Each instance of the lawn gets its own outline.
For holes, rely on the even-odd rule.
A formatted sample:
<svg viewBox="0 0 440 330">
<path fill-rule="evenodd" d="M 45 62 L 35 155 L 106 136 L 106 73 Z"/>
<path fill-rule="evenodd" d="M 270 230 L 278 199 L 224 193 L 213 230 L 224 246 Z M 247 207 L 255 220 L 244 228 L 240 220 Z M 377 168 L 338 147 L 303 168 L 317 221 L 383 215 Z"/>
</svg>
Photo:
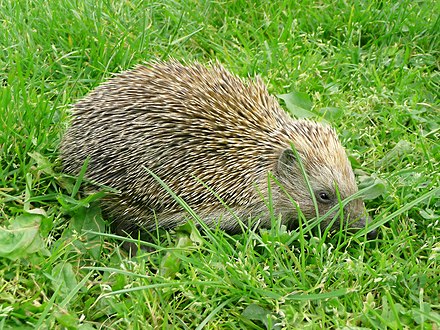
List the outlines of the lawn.
<svg viewBox="0 0 440 330">
<path fill-rule="evenodd" d="M 394 329 L 439 329 L 440 321 L 440 17 L 439 1 L 330 1 L 180 1 L 0 0 L 0 329 Z M 116 73 L 153 60 L 171 59 L 208 64 L 217 60 L 229 70 L 242 77 L 262 77 L 272 95 L 296 95 L 297 104 L 279 99 L 286 111 L 311 115 L 335 127 L 355 170 L 360 187 L 374 187 L 365 203 L 380 235 L 375 239 L 367 239 L 366 235 L 327 234 L 300 228 L 289 231 L 273 219 L 272 230 L 249 230 L 232 236 L 218 230 L 197 230 L 192 222 L 176 231 L 155 232 L 137 257 L 130 257 L 121 246 L 124 240 L 112 235 L 96 201 L 101 195 L 82 196 L 80 181 L 62 174 L 57 148 L 69 122 L 70 105 Z"/>
</svg>

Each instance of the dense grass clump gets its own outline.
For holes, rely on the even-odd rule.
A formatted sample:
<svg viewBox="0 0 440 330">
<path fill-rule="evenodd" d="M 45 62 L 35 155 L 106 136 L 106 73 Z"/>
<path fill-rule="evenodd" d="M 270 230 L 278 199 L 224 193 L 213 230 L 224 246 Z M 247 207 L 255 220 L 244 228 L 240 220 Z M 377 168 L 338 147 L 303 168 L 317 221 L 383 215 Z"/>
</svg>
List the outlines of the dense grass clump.
<svg viewBox="0 0 440 330">
<path fill-rule="evenodd" d="M 437 1 L 331 1 L 182 1 L 22 1 L 0 1 L 0 328 L 137 329 L 153 328 L 186 329 L 303 329 L 308 328 L 437 329 L 440 322 L 440 185 L 440 106 L 440 32 L 439 5 Z M 294 114 L 328 120 L 337 130 L 348 151 L 361 187 L 376 187 L 366 204 L 379 230 L 379 238 L 370 241 L 363 235 L 316 233 L 300 228 L 289 232 L 273 218 L 273 229 L 260 231 L 250 229 L 233 237 L 215 229 L 199 231 L 190 223 L 177 231 L 153 233 L 147 249 L 131 259 L 120 246 L 122 240 L 109 233 L 107 224 L 95 202 L 101 195 L 81 196 L 80 181 L 62 175 L 56 149 L 69 121 L 69 105 L 115 73 L 151 59 L 172 59 L 207 63 L 216 59 L 239 76 L 260 75 L 283 105 Z"/>
</svg>

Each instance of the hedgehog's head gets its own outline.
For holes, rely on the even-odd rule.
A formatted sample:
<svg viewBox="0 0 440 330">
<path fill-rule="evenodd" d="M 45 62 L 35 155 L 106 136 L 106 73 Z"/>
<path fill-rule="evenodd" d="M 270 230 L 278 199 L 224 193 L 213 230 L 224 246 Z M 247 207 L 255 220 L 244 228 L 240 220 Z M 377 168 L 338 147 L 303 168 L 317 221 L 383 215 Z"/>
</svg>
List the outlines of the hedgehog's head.
<svg viewBox="0 0 440 330">
<path fill-rule="evenodd" d="M 286 195 L 287 194 L 296 202 L 304 215 L 309 219 L 316 216 L 316 209 L 310 193 L 310 188 L 313 193 L 320 216 L 324 215 L 332 208 L 343 200 L 355 194 L 358 190 L 353 171 L 344 149 L 338 139 L 335 132 L 332 128 L 313 122 L 303 120 L 294 122 L 290 133 L 292 145 L 280 151 L 275 171 L 275 175 L 285 192 L 277 194 L 277 205 L 282 213 L 287 213 L 288 205 L 293 208 L 292 203 Z M 345 223 L 341 224 L 338 216 L 331 227 L 338 230 L 341 226 L 356 230 L 366 226 L 368 218 L 364 204 L 361 199 L 353 199 L 342 209 Z M 321 222 L 321 229 L 326 228 L 332 221 L 336 214 L 332 213 Z M 301 163 L 310 184 L 309 188 L 302 169 Z M 296 217 L 296 211 L 291 211 L 290 215 Z M 374 237 L 375 233 L 371 231 L 370 236 Z"/>
</svg>

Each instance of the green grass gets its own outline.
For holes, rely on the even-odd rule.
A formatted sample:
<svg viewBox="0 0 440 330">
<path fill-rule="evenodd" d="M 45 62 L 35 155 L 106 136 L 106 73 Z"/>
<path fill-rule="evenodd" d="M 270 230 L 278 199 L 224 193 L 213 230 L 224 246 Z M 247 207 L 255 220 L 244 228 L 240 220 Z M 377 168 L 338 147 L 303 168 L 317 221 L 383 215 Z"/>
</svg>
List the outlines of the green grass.
<svg viewBox="0 0 440 330">
<path fill-rule="evenodd" d="M 0 329 L 78 329 L 196 329 L 319 329 L 324 328 L 437 329 L 440 322 L 440 189 L 439 102 L 440 80 L 440 6 L 438 1 L 329 1 L 179 1 L 16 1 L 0 1 Z M 119 247 L 121 241 L 110 234 L 93 197 L 81 199 L 76 185 L 60 173 L 57 146 L 67 126 L 69 106 L 114 73 L 152 59 L 171 58 L 206 63 L 216 59 L 240 76 L 262 75 L 272 94 L 307 93 L 313 105 L 309 110 L 318 115 L 327 109 L 336 115 L 328 117 L 348 151 L 362 187 L 380 181 L 386 191 L 365 203 L 378 224 L 380 237 L 369 242 L 365 237 L 337 235 L 321 240 L 302 230 L 289 232 L 275 224 L 271 230 L 249 231 L 232 237 L 220 231 L 204 231 L 200 235 L 191 224 L 177 232 L 163 233 L 149 243 L 149 250 L 132 259 Z"/>
</svg>

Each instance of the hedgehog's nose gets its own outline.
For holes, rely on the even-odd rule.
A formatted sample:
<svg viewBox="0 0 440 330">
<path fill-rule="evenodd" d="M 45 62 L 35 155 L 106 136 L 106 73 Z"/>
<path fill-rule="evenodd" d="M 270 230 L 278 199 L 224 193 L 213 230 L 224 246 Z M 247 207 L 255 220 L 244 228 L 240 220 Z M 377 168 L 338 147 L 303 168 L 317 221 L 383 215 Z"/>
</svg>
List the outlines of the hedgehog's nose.
<svg viewBox="0 0 440 330">
<path fill-rule="evenodd" d="M 368 224 L 371 222 L 371 218 L 367 215 L 369 214 L 365 214 L 359 219 L 359 223 L 363 225 L 364 227 L 369 225 Z M 371 229 L 367 234 L 367 239 L 375 239 L 378 235 L 378 233 L 376 229 Z"/>
<path fill-rule="evenodd" d="M 367 238 L 370 239 L 374 239 L 376 238 L 378 234 L 376 229 L 374 229 L 367 233 Z"/>
</svg>

